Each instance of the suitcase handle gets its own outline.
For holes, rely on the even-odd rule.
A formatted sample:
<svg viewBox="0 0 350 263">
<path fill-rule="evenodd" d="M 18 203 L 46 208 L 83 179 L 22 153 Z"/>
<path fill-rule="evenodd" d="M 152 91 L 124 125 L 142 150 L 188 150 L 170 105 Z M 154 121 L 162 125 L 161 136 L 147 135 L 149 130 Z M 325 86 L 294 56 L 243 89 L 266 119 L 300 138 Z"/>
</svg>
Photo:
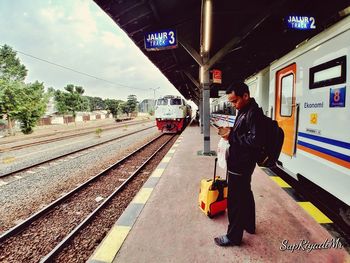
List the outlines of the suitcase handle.
<svg viewBox="0 0 350 263">
<path fill-rule="evenodd" d="M 216 172 L 217 162 L 218 158 L 216 156 L 214 166 L 214 174 L 213 183 L 215 183 L 216 177 Z M 227 181 L 228 173 L 228 169 L 226 169 L 226 176 L 225 180 Z"/>
<path fill-rule="evenodd" d="M 216 172 L 217 162 L 218 158 L 216 156 L 214 166 L 214 176 L 213 183 L 215 183 L 216 177 Z"/>
</svg>

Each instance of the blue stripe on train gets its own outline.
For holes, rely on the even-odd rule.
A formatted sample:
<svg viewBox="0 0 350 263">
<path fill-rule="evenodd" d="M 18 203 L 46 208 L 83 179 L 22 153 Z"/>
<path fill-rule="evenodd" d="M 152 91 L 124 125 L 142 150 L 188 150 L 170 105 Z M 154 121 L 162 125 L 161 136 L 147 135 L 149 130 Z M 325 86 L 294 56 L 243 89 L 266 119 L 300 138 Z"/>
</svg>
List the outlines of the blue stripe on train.
<svg viewBox="0 0 350 263">
<path fill-rule="evenodd" d="M 332 156 L 345 161 L 350 162 L 350 156 L 340 153 L 334 151 L 318 146 L 308 143 L 298 140 L 298 144 L 305 147 L 312 149 L 325 154 Z"/>
<path fill-rule="evenodd" d="M 306 138 L 315 140 L 321 142 L 329 144 L 340 147 L 347 149 L 350 149 L 350 143 L 345 142 L 333 139 L 331 139 L 319 136 L 308 134 L 300 132 L 298 132 L 298 136 Z"/>
</svg>

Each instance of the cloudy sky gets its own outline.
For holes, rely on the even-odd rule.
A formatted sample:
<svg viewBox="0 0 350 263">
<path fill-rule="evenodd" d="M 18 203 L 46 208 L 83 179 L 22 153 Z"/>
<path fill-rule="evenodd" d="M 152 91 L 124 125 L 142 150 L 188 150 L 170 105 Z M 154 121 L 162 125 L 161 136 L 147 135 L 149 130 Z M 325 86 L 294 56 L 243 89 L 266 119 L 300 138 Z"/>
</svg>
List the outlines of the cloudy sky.
<svg viewBox="0 0 350 263">
<path fill-rule="evenodd" d="M 126 99 L 128 95 L 135 94 L 139 101 L 146 98 L 153 98 L 153 88 L 161 87 L 156 91 L 156 97 L 168 94 L 180 95 L 176 89 L 134 44 L 122 30 L 91 0 L 0 0 L 0 45 L 8 44 L 18 52 L 18 56 L 29 71 L 25 82 L 32 82 L 36 80 L 43 82 L 45 86 L 60 89 L 71 83 L 85 88 L 85 95 L 105 98 Z M 42 61 L 29 56 L 36 57 L 101 79 L 89 77 Z"/>
</svg>

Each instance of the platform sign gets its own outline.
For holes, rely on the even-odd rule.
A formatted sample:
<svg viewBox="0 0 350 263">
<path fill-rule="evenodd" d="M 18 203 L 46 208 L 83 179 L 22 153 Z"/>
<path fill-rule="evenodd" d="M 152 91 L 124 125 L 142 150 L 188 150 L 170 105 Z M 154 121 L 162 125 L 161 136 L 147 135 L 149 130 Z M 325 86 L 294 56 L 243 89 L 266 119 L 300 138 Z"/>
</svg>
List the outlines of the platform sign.
<svg viewBox="0 0 350 263">
<path fill-rule="evenodd" d="M 213 69 L 212 71 L 212 75 L 213 83 L 221 84 L 222 82 L 222 74 L 221 70 Z"/>
<path fill-rule="evenodd" d="M 303 30 L 309 30 L 316 29 L 316 27 L 315 22 L 316 22 L 314 17 L 304 16 L 290 15 L 285 18 L 288 28 L 292 29 Z"/>
<path fill-rule="evenodd" d="M 176 31 L 171 29 L 167 30 L 157 31 L 145 33 L 144 40 L 145 49 L 148 51 L 156 51 L 160 50 L 177 48 L 177 38 Z"/>
<path fill-rule="evenodd" d="M 345 101 L 346 91 L 346 87 L 343 87 L 339 88 L 331 88 L 330 91 L 330 107 L 345 107 Z"/>
</svg>

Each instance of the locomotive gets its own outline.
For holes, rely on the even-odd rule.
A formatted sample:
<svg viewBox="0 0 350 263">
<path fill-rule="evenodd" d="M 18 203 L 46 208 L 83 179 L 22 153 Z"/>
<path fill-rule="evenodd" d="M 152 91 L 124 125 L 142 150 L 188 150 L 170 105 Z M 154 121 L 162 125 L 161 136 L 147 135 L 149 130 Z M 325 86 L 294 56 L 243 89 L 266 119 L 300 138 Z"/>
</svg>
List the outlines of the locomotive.
<svg viewBox="0 0 350 263">
<path fill-rule="evenodd" d="M 178 96 L 168 95 L 158 99 L 155 106 L 155 112 L 156 124 L 159 130 L 165 133 L 176 133 L 182 131 L 186 125 L 190 122 L 192 113 L 190 105 L 186 104 L 185 100 Z"/>
</svg>

